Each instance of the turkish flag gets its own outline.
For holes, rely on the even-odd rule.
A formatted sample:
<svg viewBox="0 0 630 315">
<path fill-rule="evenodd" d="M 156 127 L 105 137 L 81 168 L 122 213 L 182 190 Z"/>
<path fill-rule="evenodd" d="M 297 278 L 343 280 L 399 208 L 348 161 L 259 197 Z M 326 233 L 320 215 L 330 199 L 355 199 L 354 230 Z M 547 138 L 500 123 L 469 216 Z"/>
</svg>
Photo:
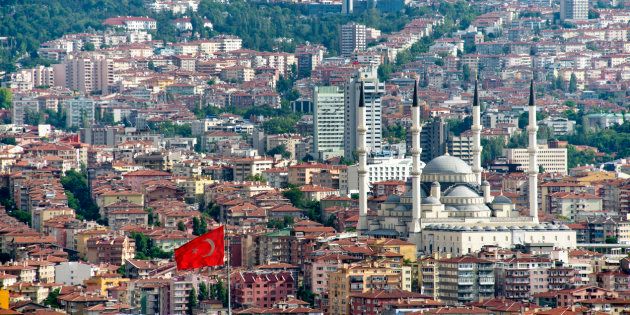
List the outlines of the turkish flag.
<svg viewBox="0 0 630 315">
<path fill-rule="evenodd" d="M 174 255 L 178 270 L 194 269 L 209 266 L 218 266 L 224 264 L 224 225 L 218 228 L 210 231 L 196 238 L 176 249 L 175 248 Z"/>
</svg>

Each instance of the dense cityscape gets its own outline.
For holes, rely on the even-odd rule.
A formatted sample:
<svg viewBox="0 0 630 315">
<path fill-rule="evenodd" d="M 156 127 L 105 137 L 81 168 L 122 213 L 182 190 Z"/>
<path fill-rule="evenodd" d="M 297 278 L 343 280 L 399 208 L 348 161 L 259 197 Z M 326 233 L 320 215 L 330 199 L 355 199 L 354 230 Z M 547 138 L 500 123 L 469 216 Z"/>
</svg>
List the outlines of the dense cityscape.
<svg viewBox="0 0 630 315">
<path fill-rule="evenodd" d="M 0 4 L 0 315 L 227 314 L 544 315 L 630 314 L 630 14 L 630 0 L 230 0 L 6 0 Z"/>
</svg>

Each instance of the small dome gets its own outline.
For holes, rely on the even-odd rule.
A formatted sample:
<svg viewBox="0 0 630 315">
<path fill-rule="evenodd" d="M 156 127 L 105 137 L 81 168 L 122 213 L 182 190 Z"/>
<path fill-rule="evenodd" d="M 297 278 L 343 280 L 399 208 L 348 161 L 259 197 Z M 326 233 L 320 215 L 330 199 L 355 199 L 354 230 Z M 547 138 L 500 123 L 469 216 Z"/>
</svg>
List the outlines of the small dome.
<svg viewBox="0 0 630 315">
<path fill-rule="evenodd" d="M 434 187 L 440 187 L 441 186 L 439 182 L 435 181 L 432 183 L 433 188 Z"/>
<path fill-rule="evenodd" d="M 560 227 L 560 230 L 570 230 L 570 228 L 566 225 L 562 224 Z"/>
<path fill-rule="evenodd" d="M 421 202 L 423 203 L 421 204 L 425 204 L 434 205 L 442 203 L 436 198 L 434 197 L 425 197 L 427 198 L 423 198 Z"/>
<path fill-rule="evenodd" d="M 481 186 L 490 186 L 490 183 L 488 181 L 484 180 L 483 182 L 482 180 Z"/>
<path fill-rule="evenodd" d="M 470 166 L 465 162 L 461 159 L 453 156 L 448 155 L 444 155 L 435 158 L 425 165 L 422 173 L 431 174 L 471 174 L 472 170 Z"/>
<path fill-rule="evenodd" d="M 466 186 L 457 186 L 444 195 L 450 197 L 476 198 L 480 197 L 478 193 L 474 191 L 470 188 Z"/>
<path fill-rule="evenodd" d="M 501 195 L 495 197 L 492 203 L 495 204 L 512 204 L 512 201 L 508 197 Z"/>
</svg>

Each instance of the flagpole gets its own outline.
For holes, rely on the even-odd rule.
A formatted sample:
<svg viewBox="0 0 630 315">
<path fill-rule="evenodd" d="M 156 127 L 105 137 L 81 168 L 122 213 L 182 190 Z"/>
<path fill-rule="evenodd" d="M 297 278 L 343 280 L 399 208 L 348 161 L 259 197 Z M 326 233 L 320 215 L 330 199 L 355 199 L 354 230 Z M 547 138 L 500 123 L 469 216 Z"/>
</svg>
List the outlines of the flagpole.
<svg viewBox="0 0 630 315">
<path fill-rule="evenodd" d="M 226 233 L 227 241 L 227 278 L 228 308 L 228 315 L 232 315 L 231 298 L 231 282 L 230 277 L 231 279 L 230 266 L 230 248 L 231 246 L 230 237 L 228 233 Z"/>
</svg>

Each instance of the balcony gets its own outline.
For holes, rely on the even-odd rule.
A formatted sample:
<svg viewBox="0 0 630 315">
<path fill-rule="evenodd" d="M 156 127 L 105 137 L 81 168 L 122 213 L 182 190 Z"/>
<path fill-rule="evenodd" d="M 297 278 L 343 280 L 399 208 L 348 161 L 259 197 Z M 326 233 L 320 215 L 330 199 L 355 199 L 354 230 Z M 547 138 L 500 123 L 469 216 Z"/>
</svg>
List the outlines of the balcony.
<svg viewBox="0 0 630 315">
<path fill-rule="evenodd" d="M 494 278 L 486 277 L 482 277 L 484 278 L 479 278 L 479 284 L 482 285 L 493 285 L 495 284 L 495 280 Z"/>
</svg>

